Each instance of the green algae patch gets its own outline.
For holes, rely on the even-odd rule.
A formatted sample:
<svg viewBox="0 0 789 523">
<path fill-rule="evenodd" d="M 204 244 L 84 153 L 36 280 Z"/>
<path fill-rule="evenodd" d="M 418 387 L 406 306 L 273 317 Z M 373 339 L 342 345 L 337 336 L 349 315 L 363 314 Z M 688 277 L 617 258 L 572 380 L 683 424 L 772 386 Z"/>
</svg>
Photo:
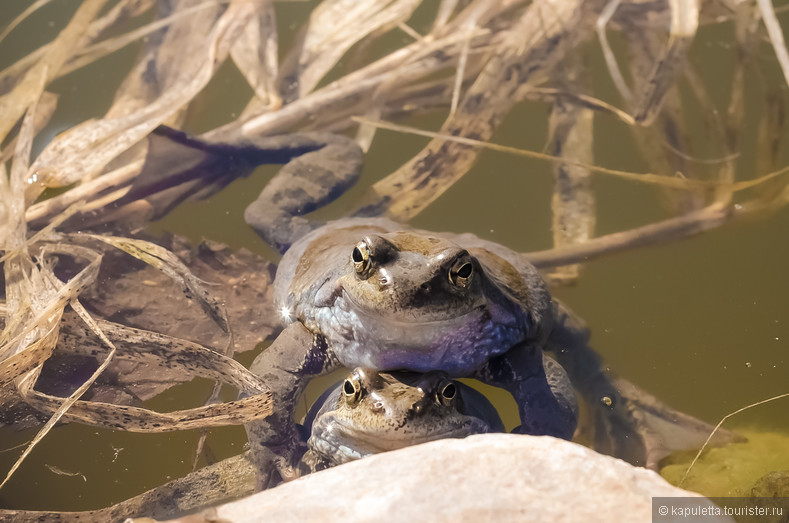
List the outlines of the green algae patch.
<svg viewBox="0 0 789 523">
<path fill-rule="evenodd" d="M 665 479 L 674 485 L 712 497 L 751 496 L 770 496 L 770 493 L 753 491 L 755 484 L 763 477 L 771 473 L 789 470 L 789 434 L 743 430 L 738 432 L 748 438 L 747 442 L 729 444 L 724 447 L 710 448 L 705 451 L 693 467 L 684 482 L 680 484 L 697 451 L 675 453 L 664 460 L 660 473 Z"/>
</svg>

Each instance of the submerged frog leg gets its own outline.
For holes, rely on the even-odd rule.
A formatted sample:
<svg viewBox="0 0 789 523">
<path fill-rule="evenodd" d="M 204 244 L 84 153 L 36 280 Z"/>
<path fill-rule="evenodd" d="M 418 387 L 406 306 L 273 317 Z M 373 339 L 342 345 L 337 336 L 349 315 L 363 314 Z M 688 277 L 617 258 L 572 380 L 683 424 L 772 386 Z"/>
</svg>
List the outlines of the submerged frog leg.
<svg viewBox="0 0 789 523">
<path fill-rule="evenodd" d="M 594 428 L 594 450 L 621 458 L 633 464 L 656 469 L 660 460 L 674 451 L 699 448 L 713 430 L 712 426 L 693 417 L 673 409 L 629 382 L 612 376 L 604 370 L 601 357 L 588 345 L 589 333 L 582 320 L 564 305 L 555 301 L 555 324 L 547 345 L 555 352 L 557 359 L 566 370 L 583 399 L 589 407 Z M 719 432 L 712 441 L 721 444 L 734 441 L 739 437 L 728 431 Z"/>
<path fill-rule="evenodd" d="M 267 185 L 255 201 L 247 207 L 244 217 L 247 223 L 270 245 L 284 253 L 294 241 L 322 224 L 311 222 L 301 216 L 328 204 L 342 194 L 358 180 L 362 163 L 362 151 L 353 140 L 344 136 L 327 133 L 309 133 L 304 135 L 324 142 L 324 146 L 318 150 L 304 154 L 285 165 Z"/>
<path fill-rule="evenodd" d="M 305 443 L 298 432 L 293 416 L 296 404 L 310 378 L 328 373 L 340 366 L 332 352 L 327 348 L 324 337 L 313 334 L 298 322 L 289 325 L 268 348 L 263 351 L 252 363 L 250 370 L 261 378 L 271 389 L 275 410 L 270 417 L 245 425 L 254 462 L 258 468 L 257 488 L 262 489 L 275 485 L 281 479 L 292 479 L 298 475 L 297 463 L 305 450 Z"/>
<path fill-rule="evenodd" d="M 526 434 L 537 435 L 549 435 L 565 439 L 571 439 L 577 425 L 577 404 L 574 392 L 566 373 L 559 364 L 544 355 L 541 349 L 532 345 L 521 344 L 503 355 L 493 359 L 475 373 L 474 377 L 486 383 L 503 388 L 512 394 L 519 408 L 521 424 L 515 431 Z"/>
</svg>

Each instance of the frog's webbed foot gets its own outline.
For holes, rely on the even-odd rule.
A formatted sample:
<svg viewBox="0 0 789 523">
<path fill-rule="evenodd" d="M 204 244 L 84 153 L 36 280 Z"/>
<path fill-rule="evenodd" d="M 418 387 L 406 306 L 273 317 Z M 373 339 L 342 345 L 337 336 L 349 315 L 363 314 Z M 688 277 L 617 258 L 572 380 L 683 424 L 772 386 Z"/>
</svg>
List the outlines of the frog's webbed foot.
<svg viewBox="0 0 789 523">
<path fill-rule="evenodd" d="M 279 172 L 265 187 L 255 202 L 248 206 L 244 215 L 246 221 L 268 244 L 283 252 L 296 240 L 320 225 L 300 217 L 333 201 L 355 183 L 360 174 L 362 162 L 362 151 L 353 140 L 344 136 L 325 133 L 306 133 L 298 137 L 325 144 L 319 149 L 299 156 L 281 168 Z"/>
<path fill-rule="evenodd" d="M 300 467 L 300 460 L 307 450 L 305 442 L 300 438 L 298 433 L 289 433 L 287 423 L 271 423 L 271 427 L 277 434 L 277 441 L 264 441 L 270 438 L 267 433 L 256 434 L 253 428 L 247 427 L 248 437 L 252 446 L 252 441 L 256 440 L 257 444 L 252 447 L 251 459 L 257 470 L 255 490 L 263 490 L 275 486 L 283 481 L 290 481 L 299 477 L 304 472 Z"/>
<path fill-rule="evenodd" d="M 299 323 L 292 323 L 252 363 L 250 370 L 265 381 L 272 393 L 275 410 L 271 416 L 244 425 L 248 436 L 252 459 L 259 472 L 256 486 L 260 489 L 276 485 L 280 480 L 292 480 L 299 475 L 298 463 L 306 449 L 305 441 L 297 428 L 293 418 L 296 403 L 311 378 L 330 372 L 339 366 L 322 337 L 316 336 Z"/>
<path fill-rule="evenodd" d="M 332 465 L 327 459 L 316 452 L 308 449 L 299 462 L 299 474 L 304 475 L 330 468 Z"/>
<path fill-rule="evenodd" d="M 519 408 L 521 424 L 514 432 L 535 435 L 549 435 L 565 439 L 571 439 L 577 425 L 577 403 L 574 390 L 563 368 L 557 363 L 544 355 L 542 350 L 534 346 L 524 344 L 514 348 L 503 355 L 493 359 L 475 373 L 474 377 L 486 383 L 508 390 L 513 396 Z"/>
<path fill-rule="evenodd" d="M 711 425 L 671 408 L 656 398 L 623 379 L 612 376 L 604 370 L 601 358 L 588 344 L 589 333 L 582 321 L 563 304 L 555 302 L 555 326 L 547 343 L 567 372 L 584 401 L 589 407 L 594 434 L 593 438 L 595 450 L 621 458 L 633 464 L 655 469 L 662 458 L 675 451 L 700 448 L 713 429 Z M 726 430 L 719 430 L 712 440 L 712 444 L 724 444 L 735 440 L 739 437 Z"/>
<path fill-rule="evenodd" d="M 624 379 L 608 377 L 611 393 L 602 393 L 589 401 L 594 432 L 594 447 L 597 451 L 618 457 L 634 464 L 657 470 L 660 460 L 676 451 L 700 449 L 714 429 L 712 425 L 674 409 Z M 720 428 L 711 440 L 712 445 L 721 445 L 745 439 L 730 431 Z"/>
</svg>

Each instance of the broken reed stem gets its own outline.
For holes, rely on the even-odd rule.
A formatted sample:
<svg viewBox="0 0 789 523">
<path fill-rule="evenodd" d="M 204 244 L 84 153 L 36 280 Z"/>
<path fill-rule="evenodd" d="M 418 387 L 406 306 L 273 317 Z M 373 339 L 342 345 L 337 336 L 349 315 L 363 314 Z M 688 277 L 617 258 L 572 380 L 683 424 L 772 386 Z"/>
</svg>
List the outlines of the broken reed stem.
<svg viewBox="0 0 789 523">
<path fill-rule="evenodd" d="M 544 269 L 569 264 L 585 262 L 605 254 L 671 241 L 690 236 L 715 228 L 730 220 L 740 213 L 736 208 L 716 204 L 688 214 L 624 231 L 589 239 L 584 243 L 529 253 L 523 253 L 526 258 L 539 269 Z"/>
</svg>

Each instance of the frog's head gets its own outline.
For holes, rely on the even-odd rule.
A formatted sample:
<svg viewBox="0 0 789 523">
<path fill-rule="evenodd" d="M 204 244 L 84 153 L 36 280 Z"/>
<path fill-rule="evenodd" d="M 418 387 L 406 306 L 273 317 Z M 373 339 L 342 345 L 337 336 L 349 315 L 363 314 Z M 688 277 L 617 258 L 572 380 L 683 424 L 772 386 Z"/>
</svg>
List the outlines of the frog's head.
<svg viewBox="0 0 789 523">
<path fill-rule="evenodd" d="M 362 313 L 381 315 L 392 319 L 411 323 L 434 322 L 464 315 L 483 306 L 486 301 L 484 289 L 484 275 L 478 261 L 466 250 L 447 240 L 409 232 L 398 232 L 389 234 L 371 234 L 363 237 L 349 250 L 347 264 L 348 269 L 338 282 L 352 306 Z"/>
<path fill-rule="evenodd" d="M 482 419 L 464 413 L 463 392 L 467 387 L 449 378 L 446 373 L 436 371 L 423 374 L 406 372 L 380 373 L 367 369 L 357 368 L 327 398 L 312 423 L 310 447 L 334 463 L 341 463 L 367 455 L 443 438 L 456 438 L 491 431 L 491 427 Z M 493 416 L 498 419 L 494 409 L 490 406 Z"/>
</svg>

